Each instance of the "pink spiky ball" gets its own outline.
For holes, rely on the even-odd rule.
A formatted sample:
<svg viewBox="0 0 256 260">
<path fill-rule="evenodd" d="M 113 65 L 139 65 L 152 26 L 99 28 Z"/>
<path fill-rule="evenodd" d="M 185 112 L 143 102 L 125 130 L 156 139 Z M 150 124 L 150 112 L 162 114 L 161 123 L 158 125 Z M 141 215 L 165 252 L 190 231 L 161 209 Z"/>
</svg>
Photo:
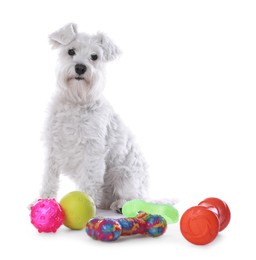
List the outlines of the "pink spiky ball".
<svg viewBox="0 0 256 260">
<path fill-rule="evenodd" d="M 64 213 L 59 203 L 54 199 L 39 199 L 31 208 L 31 212 L 30 216 L 31 218 L 31 222 L 37 229 L 40 233 L 43 232 L 56 232 L 59 227 L 63 224 L 64 218 Z"/>
</svg>

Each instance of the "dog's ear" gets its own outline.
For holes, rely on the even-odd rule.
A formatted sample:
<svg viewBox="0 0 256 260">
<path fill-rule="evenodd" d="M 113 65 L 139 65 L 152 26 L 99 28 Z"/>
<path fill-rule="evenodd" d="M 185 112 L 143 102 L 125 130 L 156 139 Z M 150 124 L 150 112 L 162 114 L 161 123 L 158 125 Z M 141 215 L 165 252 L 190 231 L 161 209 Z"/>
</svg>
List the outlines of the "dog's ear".
<svg viewBox="0 0 256 260">
<path fill-rule="evenodd" d="M 77 25 L 73 23 L 70 23 L 49 35 L 50 44 L 51 44 L 53 48 L 57 48 L 62 45 L 67 45 L 73 41 L 76 37 L 77 33 Z"/>
<path fill-rule="evenodd" d="M 95 37 L 97 42 L 103 50 L 103 57 L 105 61 L 111 61 L 118 57 L 121 53 L 120 49 L 116 46 L 110 38 L 103 33 L 99 32 Z"/>
</svg>

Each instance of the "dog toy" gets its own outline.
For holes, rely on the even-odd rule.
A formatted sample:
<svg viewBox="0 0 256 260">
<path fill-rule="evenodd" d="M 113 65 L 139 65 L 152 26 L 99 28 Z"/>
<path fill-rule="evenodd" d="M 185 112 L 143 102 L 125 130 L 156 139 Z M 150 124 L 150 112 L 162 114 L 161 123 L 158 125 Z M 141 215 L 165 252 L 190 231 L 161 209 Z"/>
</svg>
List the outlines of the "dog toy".
<svg viewBox="0 0 256 260">
<path fill-rule="evenodd" d="M 84 229 L 88 220 L 95 216 L 96 212 L 96 208 L 94 203 L 91 197 L 84 193 L 79 191 L 75 191 L 69 193 L 63 197 L 59 203 L 54 199 L 41 199 L 31 207 L 31 211 L 30 215 L 31 219 L 31 223 L 37 228 L 39 232 L 56 232 L 59 227 L 63 224 L 67 227 L 71 229 Z"/>
<path fill-rule="evenodd" d="M 83 192 L 77 191 L 73 191 L 64 196 L 60 201 L 60 204 L 65 213 L 64 221 L 64 225 L 69 228 L 72 229 L 77 230 L 85 228 L 85 226 L 89 219 L 95 217 L 96 212 L 96 208 L 94 202 L 91 197 Z"/>
<path fill-rule="evenodd" d="M 56 232 L 59 227 L 63 224 L 64 218 L 64 213 L 61 207 L 58 202 L 54 199 L 39 199 L 31 208 L 31 212 L 30 216 L 31 218 L 31 222 L 37 229 L 40 233 L 43 232 Z"/>
<path fill-rule="evenodd" d="M 216 237 L 218 233 L 226 228 L 230 221 L 231 215 L 228 205 L 223 201 L 217 198 L 207 198 L 201 202 L 196 206 L 192 207 L 185 211 L 181 218 L 180 225 L 180 229 L 183 236 L 190 242 L 194 244 L 200 245 L 204 245 L 209 243 L 213 241 Z"/>
<path fill-rule="evenodd" d="M 122 214 L 127 217 L 135 217 L 138 212 L 141 211 L 146 212 L 150 214 L 155 214 L 163 216 L 166 220 L 168 224 L 170 223 L 174 223 L 178 222 L 179 218 L 179 214 L 177 209 L 170 205 L 166 204 L 159 204 L 146 202 L 142 200 L 130 200 L 123 205 L 122 210 Z"/>
<path fill-rule="evenodd" d="M 102 218 L 94 218 L 89 221 L 86 225 L 86 233 L 91 237 L 96 240 L 107 241 L 113 241 L 117 240 L 121 236 L 126 236 L 138 234 L 147 235 L 155 237 L 162 235 L 166 230 L 167 226 L 167 222 L 162 216 L 158 215 L 152 215 L 144 212 L 140 212 L 135 218 L 122 218 L 118 219 Z"/>
</svg>

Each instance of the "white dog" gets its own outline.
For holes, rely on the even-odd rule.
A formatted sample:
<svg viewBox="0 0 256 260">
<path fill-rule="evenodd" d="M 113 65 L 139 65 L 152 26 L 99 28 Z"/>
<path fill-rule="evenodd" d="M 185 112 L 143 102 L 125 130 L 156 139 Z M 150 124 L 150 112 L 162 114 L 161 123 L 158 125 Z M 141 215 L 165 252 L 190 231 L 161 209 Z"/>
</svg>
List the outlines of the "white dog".
<svg viewBox="0 0 256 260">
<path fill-rule="evenodd" d="M 79 190 L 83 191 L 90 195 L 98 208 L 109 209 L 120 211 L 124 202 L 128 200 L 138 198 L 142 199 L 146 193 L 148 180 L 145 161 L 130 132 L 103 96 L 102 92 L 104 87 L 104 67 L 106 62 L 113 60 L 118 56 L 120 52 L 117 46 L 105 35 L 101 33 L 90 35 L 77 32 L 76 24 L 68 24 L 49 36 L 52 46 L 59 49 L 59 59 L 57 79 L 57 92 L 51 105 L 46 133 L 47 155 L 47 161 L 40 198 L 47 198 L 56 197 L 57 193 L 60 173 L 70 177 L 76 184 Z"/>
</svg>

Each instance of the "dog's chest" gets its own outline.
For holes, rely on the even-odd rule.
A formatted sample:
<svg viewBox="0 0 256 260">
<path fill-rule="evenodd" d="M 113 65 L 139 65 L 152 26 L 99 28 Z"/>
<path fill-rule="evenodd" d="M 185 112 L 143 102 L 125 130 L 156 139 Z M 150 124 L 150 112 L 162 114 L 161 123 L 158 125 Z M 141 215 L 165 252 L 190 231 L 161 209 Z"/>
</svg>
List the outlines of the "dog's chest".
<svg viewBox="0 0 256 260">
<path fill-rule="evenodd" d="M 52 119 L 51 125 L 51 129 L 52 141 L 55 145 L 59 152 L 63 154 L 70 157 L 80 153 L 93 142 L 103 138 L 104 134 L 105 123 L 104 117 L 95 111 L 88 111 L 87 109 L 78 107 L 64 107 L 63 109 L 58 111 Z"/>
</svg>

